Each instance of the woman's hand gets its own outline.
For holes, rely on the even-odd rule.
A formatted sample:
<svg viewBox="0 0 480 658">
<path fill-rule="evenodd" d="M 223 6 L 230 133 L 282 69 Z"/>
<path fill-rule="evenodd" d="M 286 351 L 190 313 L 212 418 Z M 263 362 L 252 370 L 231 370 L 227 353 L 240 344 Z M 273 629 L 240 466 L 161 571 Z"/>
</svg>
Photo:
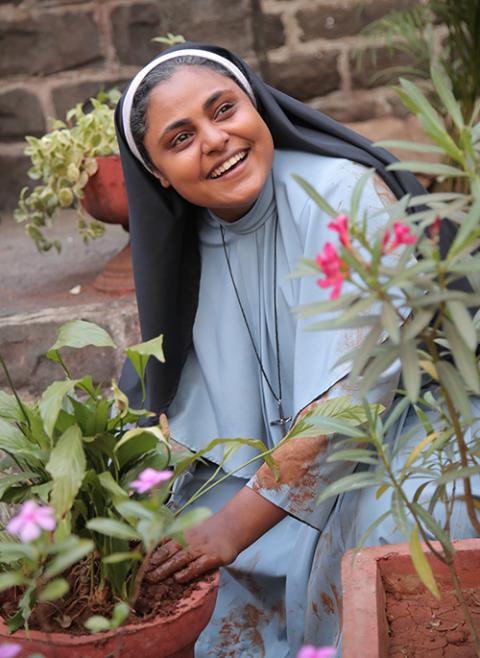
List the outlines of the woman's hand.
<svg viewBox="0 0 480 658">
<path fill-rule="evenodd" d="M 234 562 L 238 554 L 234 539 L 230 534 L 228 526 L 224 523 L 222 512 L 219 512 L 197 526 L 188 530 L 184 533 L 187 546 L 184 548 L 174 540 L 168 540 L 157 548 L 152 556 L 146 578 L 150 582 L 157 582 L 173 575 L 178 582 L 187 582 L 205 573 Z"/>
<path fill-rule="evenodd" d="M 176 541 L 168 540 L 160 545 L 152 556 L 149 569 L 145 579 L 150 582 L 157 582 L 173 575 L 178 582 L 187 582 L 202 574 L 233 562 L 241 551 L 249 546 L 284 517 L 286 513 L 281 509 L 248 487 L 243 487 L 222 509 L 202 523 L 184 532 L 187 545 L 184 549 Z"/>
</svg>

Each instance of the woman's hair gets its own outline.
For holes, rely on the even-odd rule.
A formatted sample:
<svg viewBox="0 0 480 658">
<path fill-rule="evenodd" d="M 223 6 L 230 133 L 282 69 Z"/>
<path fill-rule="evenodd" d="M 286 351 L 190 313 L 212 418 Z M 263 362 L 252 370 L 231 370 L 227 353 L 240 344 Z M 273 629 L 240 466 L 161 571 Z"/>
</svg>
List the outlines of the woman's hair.
<svg viewBox="0 0 480 658">
<path fill-rule="evenodd" d="M 146 115 L 148 109 L 150 92 L 159 84 L 171 79 L 176 70 L 183 66 L 204 66 L 234 81 L 244 92 L 248 94 L 237 78 L 225 68 L 218 63 L 200 56 L 187 55 L 179 56 L 161 63 L 146 75 L 134 95 L 130 117 L 130 125 L 133 138 L 143 160 L 149 169 L 154 170 L 156 169 L 144 145 L 144 139 L 148 127 Z"/>
</svg>

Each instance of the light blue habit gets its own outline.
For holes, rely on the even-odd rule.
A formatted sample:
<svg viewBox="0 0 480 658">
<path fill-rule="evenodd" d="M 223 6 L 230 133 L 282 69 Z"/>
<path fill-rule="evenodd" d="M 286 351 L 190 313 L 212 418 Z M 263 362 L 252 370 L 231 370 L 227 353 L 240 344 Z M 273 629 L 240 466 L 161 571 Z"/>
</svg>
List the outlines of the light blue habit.
<svg viewBox="0 0 480 658">
<path fill-rule="evenodd" d="M 309 321 L 299 319 L 291 308 L 328 298 L 331 291 L 319 288 L 314 277 L 288 278 L 301 257 L 315 258 L 327 241 L 337 243 L 337 234 L 326 227 L 330 220 L 291 177 L 294 172 L 309 181 L 339 213 L 348 211 L 352 190 L 365 168 L 350 161 L 291 151 L 276 151 L 272 173 L 254 207 L 238 221 L 227 224 L 206 210 L 198 228 L 202 263 L 198 310 L 193 331 L 193 347 L 184 367 L 178 391 L 168 413 L 173 439 L 197 452 L 213 438 L 259 437 L 271 448 L 282 438 L 282 431 L 269 423 L 278 417 L 278 407 L 260 371 L 231 282 L 222 245 L 220 226 L 224 227 L 227 250 L 239 294 L 263 365 L 274 390 L 278 391 L 273 290 L 274 229 L 278 220 L 277 262 L 277 293 L 280 358 L 284 414 L 293 416 L 328 390 L 329 397 L 357 391 L 344 389 L 341 381 L 348 373 L 349 365 L 334 366 L 339 357 L 360 343 L 363 331 L 358 329 L 315 332 L 304 331 Z M 254 477 L 260 462 L 250 463 L 198 501 L 216 512 L 246 484 L 288 512 L 288 516 L 242 553 L 233 564 L 223 569 L 217 605 L 212 619 L 196 645 L 196 658 L 294 658 L 302 644 L 327 645 L 339 643 L 339 562 L 343 551 L 354 545 L 365 529 L 381 512 L 370 503 L 362 509 L 362 523 L 357 525 L 359 493 L 315 506 L 315 500 L 326 485 L 355 469 L 355 463 L 325 463 L 331 444 L 324 439 L 321 448 L 313 451 L 304 475 L 294 486 L 266 487 Z M 366 186 L 360 209 L 372 214 L 394 200 L 375 176 Z M 214 465 L 198 466 L 175 491 L 175 502 L 181 506 L 214 471 Z M 398 381 L 398 363 L 381 376 L 368 399 L 388 406 Z M 243 447 L 226 461 L 223 470 L 230 473 L 259 453 L 252 448 Z M 225 448 L 219 446 L 206 455 L 213 464 L 223 463 Z M 373 234 L 387 219 L 377 213 L 370 223 Z"/>
</svg>

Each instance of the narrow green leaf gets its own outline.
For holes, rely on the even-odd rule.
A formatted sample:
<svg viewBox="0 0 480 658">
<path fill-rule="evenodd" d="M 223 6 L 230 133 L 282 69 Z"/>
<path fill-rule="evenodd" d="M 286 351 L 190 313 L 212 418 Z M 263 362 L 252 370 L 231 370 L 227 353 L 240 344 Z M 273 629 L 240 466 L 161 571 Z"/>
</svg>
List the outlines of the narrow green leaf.
<svg viewBox="0 0 480 658">
<path fill-rule="evenodd" d="M 384 302 L 382 306 L 382 311 L 381 316 L 382 324 L 394 344 L 398 344 L 400 339 L 400 320 L 393 306 L 388 302 Z"/>
<path fill-rule="evenodd" d="M 128 499 L 128 494 L 114 479 L 112 475 L 109 471 L 105 471 L 105 472 L 98 474 L 98 479 L 102 487 L 111 495 L 113 500 L 116 501 L 117 500 Z"/>
<path fill-rule="evenodd" d="M 116 504 L 116 508 L 123 517 L 128 518 L 132 517 L 136 519 L 140 519 L 153 520 L 153 512 L 139 502 L 127 499 L 121 501 Z"/>
<path fill-rule="evenodd" d="M 142 561 L 144 556 L 140 552 L 131 551 L 133 552 L 128 552 L 114 553 L 103 558 L 102 557 L 102 562 L 106 564 L 115 564 L 127 561 Z"/>
<path fill-rule="evenodd" d="M 65 579 L 61 578 L 57 578 L 47 583 L 45 587 L 41 590 L 38 597 L 40 601 L 54 601 L 62 597 L 68 592 L 70 588 L 68 583 Z"/>
<path fill-rule="evenodd" d="M 393 518 L 398 529 L 405 538 L 409 538 L 408 537 L 410 533 L 408 520 L 403 499 L 397 490 L 392 491 L 391 504 L 391 509 Z"/>
<path fill-rule="evenodd" d="M 358 215 L 361 199 L 364 191 L 367 184 L 375 173 L 375 168 L 370 168 L 365 171 L 355 185 L 351 196 L 350 207 L 350 217 L 351 221 L 356 222 L 359 220 Z"/>
<path fill-rule="evenodd" d="M 428 326 L 433 316 L 433 311 L 429 310 L 418 310 L 412 318 L 403 325 L 402 332 L 402 340 L 406 342 L 417 337 L 424 328 Z"/>
<path fill-rule="evenodd" d="M 457 469 L 452 469 L 444 472 L 440 477 L 435 480 L 435 484 L 439 485 L 456 480 L 471 478 L 477 476 L 480 472 L 480 466 L 475 466 L 473 467 L 468 467 Z"/>
<path fill-rule="evenodd" d="M 433 516 L 426 511 L 424 507 L 416 502 L 411 503 L 413 509 L 427 529 L 441 544 L 447 552 L 453 554 L 454 548 L 448 535 L 445 531 L 433 517 Z"/>
<path fill-rule="evenodd" d="M 440 594 L 430 565 L 422 549 L 419 536 L 418 525 L 415 525 L 412 530 L 409 543 L 410 547 L 411 557 L 419 578 L 436 599 L 440 599 Z"/>
<path fill-rule="evenodd" d="M 358 437 L 360 438 L 365 436 L 365 431 L 359 430 L 352 424 L 346 421 L 340 420 L 335 418 L 314 416 L 309 419 L 309 422 L 315 426 L 317 433 L 329 435 L 332 434 L 338 434 L 351 437 Z"/>
<path fill-rule="evenodd" d="M 462 303 L 453 300 L 447 302 L 447 308 L 449 312 L 451 320 L 462 337 L 468 349 L 474 352 L 476 349 L 478 343 L 476 330 L 471 316 L 469 312 Z"/>
<path fill-rule="evenodd" d="M 419 394 L 421 381 L 421 375 L 419 366 L 415 340 L 414 339 L 401 343 L 399 353 L 402 365 L 402 375 L 404 384 L 407 391 L 407 395 L 411 402 L 415 402 L 417 399 Z"/>
<path fill-rule="evenodd" d="M 70 547 L 66 552 L 57 555 L 48 566 L 44 574 L 46 578 L 52 578 L 61 574 L 74 564 L 84 558 L 94 550 L 95 546 L 91 540 L 83 539 L 78 539 L 75 544 Z"/>
<path fill-rule="evenodd" d="M 293 174 L 292 176 L 294 179 L 302 188 L 315 202 L 330 218 L 335 218 L 338 213 L 330 205 L 316 190 L 313 186 L 300 176 Z"/>
<path fill-rule="evenodd" d="M 351 461 L 368 464 L 375 465 L 379 462 L 376 456 L 376 452 L 372 450 L 356 448 L 358 449 L 339 450 L 334 452 L 327 458 L 327 462 L 347 461 Z"/>
<path fill-rule="evenodd" d="M 135 529 L 125 523 L 115 519 L 98 517 L 87 521 L 87 527 L 89 529 L 108 536 L 120 539 L 135 540 L 139 540 L 140 536 Z"/>
<path fill-rule="evenodd" d="M 379 484 L 379 475 L 371 471 L 367 472 L 354 473 L 343 477 L 331 484 L 327 486 L 317 499 L 317 504 L 321 503 L 330 497 L 349 491 L 360 489 Z"/>
<path fill-rule="evenodd" d="M 38 551 L 32 544 L 21 544 L 13 542 L 2 542 L 0 544 L 0 562 L 4 562 L 8 563 L 22 559 L 27 559 L 35 562 L 38 558 Z"/>
<path fill-rule="evenodd" d="M 443 327 L 450 346 L 452 355 L 458 370 L 465 382 L 473 392 L 480 394 L 480 375 L 475 352 L 469 349 L 454 325 L 445 318 L 442 319 Z"/>
<path fill-rule="evenodd" d="M 454 404 L 463 417 L 466 422 L 471 422 L 471 405 L 463 382 L 455 368 L 449 363 L 445 361 L 441 361 L 436 363 L 436 368 L 439 375 L 441 384 L 445 387 Z"/>
<path fill-rule="evenodd" d="M 382 140 L 374 143 L 374 145 L 383 148 L 392 149 L 390 148 L 426 153 L 430 153 L 444 156 L 444 149 L 434 145 L 418 142 L 414 142 L 403 140 Z"/>
<path fill-rule="evenodd" d="M 414 173 L 421 173 L 434 176 L 455 177 L 463 177 L 467 175 L 463 170 L 449 165 L 438 163 L 429 163 L 421 161 L 403 161 L 392 164 L 386 168 L 390 171 L 410 171 Z"/>
<path fill-rule="evenodd" d="M 24 585 L 28 583 L 28 579 L 25 578 L 22 573 L 18 572 L 6 572 L 0 574 L 0 593 L 12 587 L 20 586 Z"/>
<path fill-rule="evenodd" d="M 437 65 L 431 67 L 431 79 L 435 89 L 442 102 L 457 128 L 460 132 L 464 127 L 464 122 L 461 109 L 452 91 L 450 83 L 450 79 L 444 68 Z"/>
<path fill-rule="evenodd" d="M 36 473 L 29 471 L 17 473 L 10 475 L 3 475 L 0 479 L 0 500 L 5 493 L 11 486 L 15 484 L 33 479 L 34 480 L 39 477 Z"/>
<path fill-rule="evenodd" d="M 51 502 L 58 518 L 63 517 L 71 508 L 85 475 L 86 461 L 80 428 L 76 424 L 67 430 L 59 439 L 52 451 L 46 469 L 51 474 L 54 481 L 51 498 Z"/>
<path fill-rule="evenodd" d="M 188 511 L 177 518 L 165 529 L 165 534 L 169 536 L 175 534 L 182 532 L 201 523 L 211 516 L 211 511 L 204 507 L 199 507 L 195 509 Z"/>
</svg>

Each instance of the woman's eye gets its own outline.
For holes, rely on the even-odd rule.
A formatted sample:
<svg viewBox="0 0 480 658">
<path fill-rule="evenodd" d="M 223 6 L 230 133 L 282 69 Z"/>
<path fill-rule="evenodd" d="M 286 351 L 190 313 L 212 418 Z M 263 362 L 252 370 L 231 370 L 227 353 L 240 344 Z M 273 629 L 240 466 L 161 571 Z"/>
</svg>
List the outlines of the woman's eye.
<svg viewBox="0 0 480 658">
<path fill-rule="evenodd" d="M 176 136 L 172 142 L 172 146 L 176 146 L 181 144 L 187 140 L 190 136 L 190 133 L 180 133 L 180 134 Z"/>
<path fill-rule="evenodd" d="M 227 113 L 234 107 L 234 103 L 223 103 L 217 111 L 216 116 L 221 116 Z"/>
</svg>

